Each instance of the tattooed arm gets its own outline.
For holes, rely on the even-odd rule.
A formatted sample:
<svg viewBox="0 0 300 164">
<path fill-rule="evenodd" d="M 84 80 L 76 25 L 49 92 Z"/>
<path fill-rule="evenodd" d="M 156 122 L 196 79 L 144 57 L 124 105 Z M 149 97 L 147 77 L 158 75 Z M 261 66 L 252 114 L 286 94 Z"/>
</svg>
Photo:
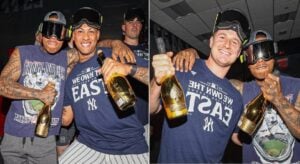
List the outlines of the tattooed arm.
<svg viewBox="0 0 300 164">
<path fill-rule="evenodd" d="M 293 104 L 292 104 L 286 99 L 281 90 L 280 79 L 281 78 L 272 74 L 267 74 L 269 75 L 265 78 L 263 86 L 261 88 L 265 98 L 266 99 L 273 104 L 283 120 L 285 124 L 294 137 L 300 139 L 300 92 L 298 92 L 297 98 L 294 106 Z"/>
<path fill-rule="evenodd" d="M 149 85 L 149 71 L 147 67 L 143 67 L 132 65 L 131 66 L 130 71 L 130 75 L 141 82 L 147 85 Z"/>
<path fill-rule="evenodd" d="M 105 77 L 110 77 L 112 74 L 116 72 L 125 76 L 130 75 L 134 78 L 147 85 L 149 84 L 149 73 L 148 68 L 144 67 L 137 66 L 126 64 L 121 63 L 109 58 L 106 58 L 103 65 L 101 69 L 101 71 L 104 77 L 105 80 L 107 78 Z"/>
<path fill-rule="evenodd" d="M 78 52 L 75 48 L 71 48 L 73 49 L 69 49 L 67 52 L 68 64 L 67 71 L 68 76 L 69 74 L 79 60 L 79 56 Z"/>
<path fill-rule="evenodd" d="M 295 105 L 292 105 L 284 96 L 280 97 L 274 99 L 273 103 L 275 106 L 281 117 L 285 123 L 289 130 L 293 135 L 295 137 L 299 139 L 300 139 L 300 92 L 298 92 L 298 95 L 296 100 Z"/>
<path fill-rule="evenodd" d="M 1 95 L 2 95 L 8 98 L 15 99 L 38 99 L 42 101 L 46 104 L 53 104 L 56 93 L 55 89 L 49 85 L 47 85 L 44 89 L 40 90 L 29 88 L 22 85 L 17 82 L 19 79 L 21 75 L 21 66 L 20 53 L 18 49 L 15 49 L 10 57 L 8 62 L 3 69 L 1 73 L 0 79 L 1 83 L 0 90 Z"/>
</svg>

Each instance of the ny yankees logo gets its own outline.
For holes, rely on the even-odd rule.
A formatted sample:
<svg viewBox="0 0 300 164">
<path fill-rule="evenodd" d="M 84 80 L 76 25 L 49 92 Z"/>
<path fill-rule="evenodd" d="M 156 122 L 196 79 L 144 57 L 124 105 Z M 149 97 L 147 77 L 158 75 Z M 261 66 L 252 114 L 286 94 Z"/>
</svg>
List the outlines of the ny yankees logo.
<svg viewBox="0 0 300 164">
<path fill-rule="evenodd" d="M 96 102 L 96 101 L 93 97 L 91 100 L 91 98 L 87 101 L 88 105 L 88 109 L 89 111 L 96 110 L 97 109 Z"/>
<path fill-rule="evenodd" d="M 207 117 L 203 120 L 205 121 L 205 125 L 203 126 L 203 130 L 210 132 L 213 132 L 213 123 L 214 123 L 212 119 L 209 117 Z"/>
</svg>

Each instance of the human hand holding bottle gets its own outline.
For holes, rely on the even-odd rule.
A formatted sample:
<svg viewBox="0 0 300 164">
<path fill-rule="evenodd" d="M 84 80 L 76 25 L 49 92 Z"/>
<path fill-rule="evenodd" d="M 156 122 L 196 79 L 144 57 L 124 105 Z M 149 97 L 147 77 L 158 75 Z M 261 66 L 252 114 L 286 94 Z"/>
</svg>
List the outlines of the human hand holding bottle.
<svg viewBox="0 0 300 164">
<path fill-rule="evenodd" d="M 114 74 L 118 74 L 122 76 L 126 76 L 130 73 L 131 67 L 131 65 L 121 63 L 110 58 L 106 58 L 100 70 L 104 78 L 106 85 L 110 78 L 114 76 Z"/>
<path fill-rule="evenodd" d="M 56 89 L 55 88 L 55 83 L 51 82 L 47 82 L 49 83 L 41 90 L 40 99 L 45 105 L 50 105 L 54 104 L 57 93 Z"/>
<path fill-rule="evenodd" d="M 173 55 L 173 53 L 171 52 L 169 52 L 165 54 L 158 54 L 153 56 L 152 67 L 153 65 L 154 71 L 154 75 L 156 83 L 160 85 L 166 77 L 169 77 L 175 75 L 175 68 L 173 65 L 171 58 Z"/>
<path fill-rule="evenodd" d="M 123 64 L 108 58 L 105 58 L 103 53 L 101 50 L 97 52 L 98 56 L 98 61 L 101 67 L 100 71 L 102 74 L 107 88 L 109 93 L 120 110 L 124 111 L 134 106 L 136 99 L 134 92 L 130 84 L 126 78 L 125 76 L 130 73 L 131 66 L 126 64 Z"/>
</svg>

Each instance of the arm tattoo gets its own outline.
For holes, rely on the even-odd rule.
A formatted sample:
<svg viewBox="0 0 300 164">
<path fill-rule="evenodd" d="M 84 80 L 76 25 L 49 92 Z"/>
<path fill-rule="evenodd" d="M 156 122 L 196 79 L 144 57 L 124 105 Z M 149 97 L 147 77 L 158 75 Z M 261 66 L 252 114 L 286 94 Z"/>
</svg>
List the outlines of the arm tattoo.
<svg viewBox="0 0 300 164">
<path fill-rule="evenodd" d="M 149 75 L 148 68 L 144 67 L 137 67 L 137 70 L 133 77 L 138 80 L 147 85 L 149 85 Z"/>
<path fill-rule="evenodd" d="M 275 102 L 277 110 L 279 113 L 281 117 L 290 131 L 296 138 L 300 138 L 300 118 L 299 105 L 300 97 L 299 93 L 296 101 L 295 106 L 290 103 L 286 98 L 282 98 L 278 100 Z"/>
<path fill-rule="evenodd" d="M 298 92 L 298 95 L 295 103 L 295 107 L 300 113 L 300 92 Z"/>
<path fill-rule="evenodd" d="M 9 98 L 16 99 L 35 99 L 37 98 L 39 94 L 39 90 L 29 88 L 25 87 L 17 82 L 18 81 L 20 76 L 21 76 L 21 64 L 19 51 L 17 48 L 12 54 L 8 62 L 2 71 L 1 76 L 1 95 L 2 95 Z"/>
</svg>

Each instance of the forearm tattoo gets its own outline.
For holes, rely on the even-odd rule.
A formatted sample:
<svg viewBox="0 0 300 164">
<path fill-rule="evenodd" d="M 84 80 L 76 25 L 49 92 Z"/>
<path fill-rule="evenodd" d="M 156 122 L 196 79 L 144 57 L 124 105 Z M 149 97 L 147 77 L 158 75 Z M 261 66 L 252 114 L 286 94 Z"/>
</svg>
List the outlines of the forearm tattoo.
<svg viewBox="0 0 300 164">
<path fill-rule="evenodd" d="M 279 104 L 276 107 L 282 118 L 286 124 L 291 133 L 298 138 L 300 138 L 300 112 L 298 111 L 299 107 L 299 95 L 294 106 L 286 99 L 281 99 L 276 102 L 276 104 Z"/>
<path fill-rule="evenodd" d="M 8 62 L 5 66 L 1 73 L 1 95 L 2 95 L 9 98 L 16 99 L 33 99 L 37 97 L 38 97 L 38 93 L 36 92 L 37 90 L 25 87 L 17 82 L 20 76 L 21 72 L 21 64 L 20 60 L 19 51 L 16 49 L 12 54 Z"/>
<path fill-rule="evenodd" d="M 39 95 L 37 91 L 37 90 L 32 89 L 24 87 L 24 86 L 18 83 L 10 81 L 11 80 L 4 80 L 2 85 L 1 90 L 3 96 L 6 97 L 14 99 L 35 99 L 40 96 Z"/>
<path fill-rule="evenodd" d="M 136 72 L 133 77 L 145 84 L 148 85 L 149 85 L 149 73 L 147 68 L 142 67 L 138 67 Z"/>
</svg>

